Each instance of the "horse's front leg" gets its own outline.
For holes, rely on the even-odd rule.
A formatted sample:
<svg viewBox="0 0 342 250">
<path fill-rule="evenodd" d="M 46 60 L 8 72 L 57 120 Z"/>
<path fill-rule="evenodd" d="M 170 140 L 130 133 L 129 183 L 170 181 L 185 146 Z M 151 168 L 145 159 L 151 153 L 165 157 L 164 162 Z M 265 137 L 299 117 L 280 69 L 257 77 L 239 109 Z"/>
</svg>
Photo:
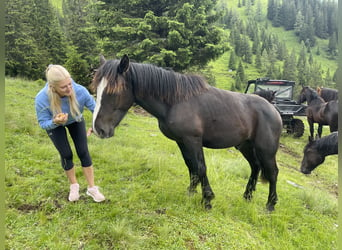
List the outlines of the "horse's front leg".
<svg viewBox="0 0 342 250">
<path fill-rule="evenodd" d="M 196 188 L 199 183 L 201 183 L 202 191 L 202 201 L 206 209 L 211 209 L 211 201 L 215 196 L 212 190 L 208 180 L 206 172 L 206 168 L 201 138 L 194 137 L 185 138 L 182 142 L 177 142 L 178 145 L 182 153 L 185 162 L 189 170 L 190 178 L 190 185 L 188 189 L 190 194 L 196 192 Z"/>
<path fill-rule="evenodd" d="M 317 136 L 318 134 L 318 138 L 321 138 L 323 126 L 322 124 L 318 124 L 317 134 L 318 132 Z"/>
<path fill-rule="evenodd" d="M 191 154 L 183 143 L 177 142 L 178 145 L 180 149 L 184 160 L 186 165 L 187 165 L 189 171 L 190 183 L 188 190 L 189 195 L 191 195 L 198 192 L 197 191 L 196 188 L 200 182 L 197 165 L 193 164 L 192 161 Z"/>
<path fill-rule="evenodd" d="M 314 139 L 313 134 L 314 136 L 314 123 L 308 116 L 307 120 L 309 125 L 310 132 L 310 136 L 312 140 Z"/>
</svg>

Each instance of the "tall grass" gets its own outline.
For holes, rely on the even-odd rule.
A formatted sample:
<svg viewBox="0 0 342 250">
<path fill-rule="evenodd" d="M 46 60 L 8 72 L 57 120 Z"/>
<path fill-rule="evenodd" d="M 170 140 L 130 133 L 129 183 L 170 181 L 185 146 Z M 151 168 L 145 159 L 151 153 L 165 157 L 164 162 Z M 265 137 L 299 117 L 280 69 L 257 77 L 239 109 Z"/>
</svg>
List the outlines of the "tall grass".
<svg viewBox="0 0 342 250">
<path fill-rule="evenodd" d="M 86 183 L 82 175 L 77 157 L 75 159 L 77 174 L 81 188 L 81 197 L 78 202 L 70 203 L 67 199 L 69 185 L 59 162 L 58 154 L 44 131 L 40 129 L 35 118 L 34 97 L 43 84 L 19 79 L 6 79 L 5 136 L 6 150 L 5 154 L 6 172 L 6 249 L 273 249 L 337 249 L 337 157 L 331 156 L 308 177 L 298 171 L 302 155 L 302 151 L 307 139 L 307 128 L 303 138 L 296 139 L 284 133 L 278 155 L 279 174 L 278 187 L 279 202 L 274 213 L 268 213 L 265 208 L 268 192 L 268 184 L 257 183 L 257 189 L 251 202 L 246 202 L 242 196 L 250 171 L 248 164 L 235 148 L 220 150 L 205 149 L 206 162 L 208 167 L 208 176 L 216 196 L 212 203 L 214 208 L 210 211 L 205 211 L 201 204 L 201 192 L 189 197 L 186 190 L 189 181 L 188 172 L 176 144 L 162 135 L 154 118 L 131 109 L 116 131 L 115 137 L 103 140 L 91 135 L 89 139 L 89 146 L 95 169 L 96 182 L 101 188 L 107 199 L 104 203 L 95 203 L 85 195 Z M 86 110 L 85 115 L 87 126 L 91 125 L 91 114 Z M 326 127 L 323 133 L 328 133 Z"/>
</svg>

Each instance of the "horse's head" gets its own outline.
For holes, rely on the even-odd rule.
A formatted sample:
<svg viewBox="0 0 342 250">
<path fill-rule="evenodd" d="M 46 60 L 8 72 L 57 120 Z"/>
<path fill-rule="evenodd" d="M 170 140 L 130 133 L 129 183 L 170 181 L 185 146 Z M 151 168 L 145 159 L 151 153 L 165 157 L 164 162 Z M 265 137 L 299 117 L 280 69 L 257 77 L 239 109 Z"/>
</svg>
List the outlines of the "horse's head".
<svg viewBox="0 0 342 250">
<path fill-rule="evenodd" d="M 299 95 L 297 103 L 300 104 L 305 102 L 306 100 L 307 102 L 307 92 L 309 91 L 309 87 L 305 86 L 303 86 L 301 91 Z"/>
<path fill-rule="evenodd" d="M 112 137 L 114 134 L 114 129 L 120 122 L 134 102 L 134 98 L 131 85 L 127 80 L 127 75 L 129 68 L 129 59 L 126 55 L 120 60 L 112 60 L 106 61 L 102 56 L 101 64 L 94 77 L 92 84 L 92 88 L 96 93 L 97 98 L 96 105 L 93 115 L 93 131 L 98 137 L 105 138 Z"/>
<path fill-rule="evenodd" d="M 305 174 L 309 174 L 319 165 L 324 162 L 325 157 L 320 154 L 317 150 L 316 143 L 317 142 L 310 137 L 309 136 L 309 141 L 307 145 L 305 146 L 304 150 L 304 154 L 303 159 L 301 165 L 300 171 Z"/>
</svg>

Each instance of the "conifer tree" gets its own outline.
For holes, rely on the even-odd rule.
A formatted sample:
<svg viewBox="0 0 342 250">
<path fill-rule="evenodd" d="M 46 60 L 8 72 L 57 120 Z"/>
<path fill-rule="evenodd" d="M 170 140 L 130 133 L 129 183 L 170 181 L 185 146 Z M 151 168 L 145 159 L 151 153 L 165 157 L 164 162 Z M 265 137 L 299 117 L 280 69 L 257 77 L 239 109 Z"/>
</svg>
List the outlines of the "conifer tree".
<svg viewBox="0 0 342 250">
<path fill-rule="evenodd" d="M 98 37 L 102 42 L 102 47 L 107 53 L 119 55 L 128 54 L 133 59 L 142 62 L 151 62 L 166 67 L 170 67 L 176 70 L 184 70 L 191 66 L 203 67 L 211 60 L 223 54 L 225 46 L 221 43 L 223 32 L 216 23 L 220 15 L 220 11 L 215 11 L 214 7 L 217 1 L 206 0 L 194 1 L 180 1 L 170 0 L 166 1 L 144 0 L 136 0 L 118 1 L 110 0 L 97 5 L 97 9 L 94 13 L 94 20 L 101 23 L 101 30 L 98 31 Z"/>
<path fill-rule="evenodd" d="M 246 78 L 244 68 L 241 60 L 240 60 L 236 73 L 236 78 L 237 76 L 240 82 L 241 83 L 241 82 L 245 82 L 246 80 Z M 239 86 L 238 83 L 237 81 L 235 85 L 236 89 L 241 90 L 241 84 Z"/>
<path fill-rule="evenodd" d="M 256 69 L 257 67 L 260 71 L 262 68 L 261 55 L 260 50 L 261 49 L 257 50 L 255 57 L 255 63 Z"/>
<path fill-rule="evenodd" d="M 333 33 L 331 37 L 329 38 L 329 42 L 328 47 L 330 55 L 335 56 L 337 55 L 337 38 L 336 33 Z"/>
<path fill-rule="evenodd" d="M 231 50 L 230 56 L 229 59 L 228 68 L 232 70 L 236 70 L 236 56 L 234 50 Z"/>
<path fill-rule="evenodd" d="M 293 49 L 291 53 L 286 55 L 285 58 L 283 65 L 283 72 L 282 77 L 283 79 L 295 81 L 296 79 L 296 53 L 294 49 Z"/>
<path fill-rule="evenodd" d="M 236 91 L 241 91 L 242 87 L 242 82 L 239 75 L 236 75 L 234 87 L 235 92 Z"/>
</svg>

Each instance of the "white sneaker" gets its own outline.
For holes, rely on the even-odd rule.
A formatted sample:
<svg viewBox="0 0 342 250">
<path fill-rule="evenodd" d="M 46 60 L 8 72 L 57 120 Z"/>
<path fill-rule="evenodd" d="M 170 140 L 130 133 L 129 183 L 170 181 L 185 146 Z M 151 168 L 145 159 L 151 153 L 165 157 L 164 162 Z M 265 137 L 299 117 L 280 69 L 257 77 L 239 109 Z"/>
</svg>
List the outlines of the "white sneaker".
<svg viewBox="0 0 342 250">
<path fill-rule="evenodd" d="M 68 196 L 69 201 L 77 201 L 79 198 L 80 197 L 79 192 L 79 184 L 77 183 L 73 184 L 70 185 L 70 189 L 69 198 Z"/>
<path fill-rule="evenodd" d="M 105 199 L 104 195 L 100 192 L 98 187 L 96 186 L 94 186 L 90 188 L 88 187 L 86 194 L 90 196 L 94 199 L 95 202 L 101 202 L 105 200 Z"/>
</svg>

